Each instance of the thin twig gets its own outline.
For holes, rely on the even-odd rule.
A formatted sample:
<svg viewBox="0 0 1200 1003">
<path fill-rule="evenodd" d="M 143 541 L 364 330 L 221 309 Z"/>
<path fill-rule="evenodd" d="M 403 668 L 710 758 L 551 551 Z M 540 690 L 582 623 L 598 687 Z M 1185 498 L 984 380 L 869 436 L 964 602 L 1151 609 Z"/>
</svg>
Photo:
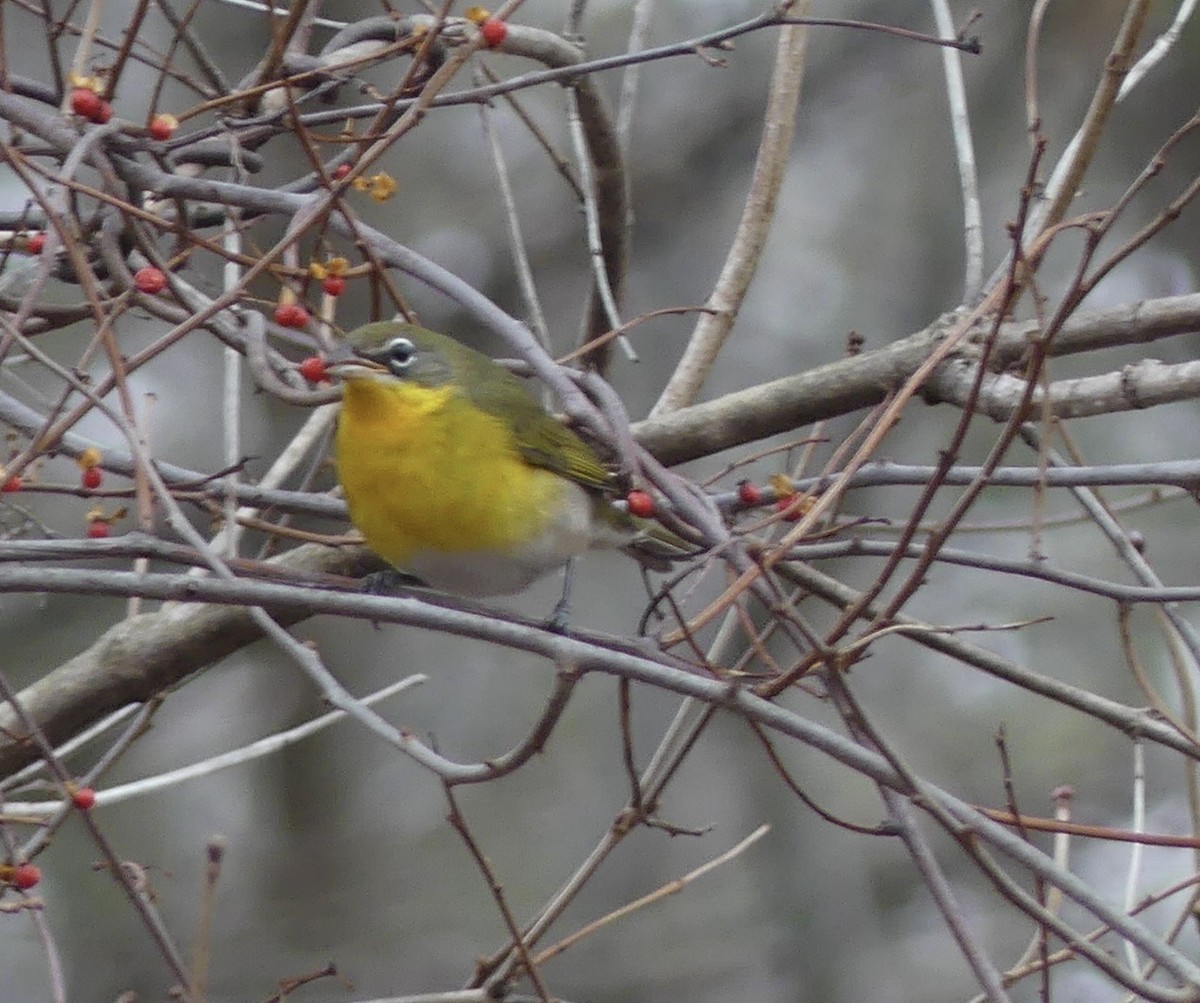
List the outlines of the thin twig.
<svg viewBox="0 0 1200 1003">
<path fill-rule="evenodd" d="M 647 894 L 585 925 L 578 930 L 537 954 L 533 961 L 535 965 L 543 964 L 599 930 L 667 897 L 682 892 L 688 885 L 713 870 L 733 860 L 770 832 L 771 827 L 764 824 L 729 849 L 699 867 Z"/>
<path fill-rule="evenodd" d="M 759 148 L 744 209 L 720 275 L 704 306 L 711 312 L 701 316 L 691 336 L 687 348 L 650 413 L 651 420 L 694 403 L 732 329 L 745 296 L 758 267 L 774 215 L 791 148 L 806 62 L 807 28 L 790 24 L 781 30 L 776 48 L 776 57 Z"/>
</svg>

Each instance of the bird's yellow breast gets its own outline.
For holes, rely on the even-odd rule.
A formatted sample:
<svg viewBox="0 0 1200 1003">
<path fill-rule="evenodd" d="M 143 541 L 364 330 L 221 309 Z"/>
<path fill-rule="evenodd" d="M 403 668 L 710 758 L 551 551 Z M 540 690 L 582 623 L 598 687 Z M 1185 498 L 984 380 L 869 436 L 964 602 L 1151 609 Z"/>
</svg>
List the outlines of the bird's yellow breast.
<svg viewBox="0 0 1200 1003">
<path fill-rule="evenodd" d="M 358 378 L 347 382 L 336 438 L 336 461 L 352 519 L 372 550 L 396 566 L 406 567 L 414 553 L 512 552 L 539 534 L 551 522 L 569 485 L 556 475 L 527 463 L 520 455 L 511 430 L 502 421 L 473 405 L 451 385 L 433 388 L 397 381 Z"/>
</svg>

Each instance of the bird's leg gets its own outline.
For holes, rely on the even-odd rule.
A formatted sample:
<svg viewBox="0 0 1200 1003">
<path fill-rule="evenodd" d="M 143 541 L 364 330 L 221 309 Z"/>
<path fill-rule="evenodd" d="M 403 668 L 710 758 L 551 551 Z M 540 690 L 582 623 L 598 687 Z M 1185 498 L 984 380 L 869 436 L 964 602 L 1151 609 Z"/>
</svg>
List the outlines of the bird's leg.
<svg viewBox="0 0 1200 1003">
<path fill-rule="evenodd" d="M 564 567 L 563 586 L 561 596 L 556 603 L 546 626 L 550 631 L 563 634 L 568 633 L 570 608 L 570 595 L 573 582 L 574 567 L 576 558 L 572 557 L 568 559 Z"/>
</svg>

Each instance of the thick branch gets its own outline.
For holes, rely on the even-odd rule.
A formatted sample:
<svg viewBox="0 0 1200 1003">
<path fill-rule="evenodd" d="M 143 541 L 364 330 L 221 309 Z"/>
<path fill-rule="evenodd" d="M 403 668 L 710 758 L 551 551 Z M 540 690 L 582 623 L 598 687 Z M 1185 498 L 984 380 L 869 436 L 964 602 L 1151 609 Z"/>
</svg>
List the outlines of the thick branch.
<svg viewBox="0 0 1200 1003">
<path fill-rule="evenodd" d="M 902 384 L 923 364 L 954 325 L 950 316 L 891 345 L 727 395 L 634 426 L 635 437 L 652 454 L 666 465 L 681 463 L 878 404 L 894 388 Z M 1200 329 L 1200 294 L 1153 300 L 1077 316 L 1066 323 L 1048 347 L 1050 356 L 1079 354 L 1110 347 L 1143 343 Z M 1021 357 L 1039 332 L 1036 322 L 1015 322 L 1002 325 L 993 355 L 996 368 L 1003 368 Z M 943 372 L 959 377 L 974 361 L 977 346 L 967 338 L 961 348 L 946 361 L 930 383 L 936 387 Z M 945 399 L 935 392 L 932 400 Z"/>
<path fill-rule="evenodd" d="M 37 720 L 50 741 L 57 744 L 126 704 L 145 701 L 262 637 L 245 606 L 190 605 L 183 607 L 173 606 L 121 620 L 83 651 L 24 689 L 19 696 L 23 707 Z M 281 568 L 359 577 L 380 567 L 379 560 L 361 548 L 333 549 L 309 544 L 292 550 L 270 563 Z M 11 708 L 5 703 L 0 710 L 0 777 L 37 758 L 36 749 L 28 742 L 10 739 L 21 733 Z M 269 610 L 282 625 L 291 625 L 311 615 L 311 610 L 300 604 Z"/>
</svg>

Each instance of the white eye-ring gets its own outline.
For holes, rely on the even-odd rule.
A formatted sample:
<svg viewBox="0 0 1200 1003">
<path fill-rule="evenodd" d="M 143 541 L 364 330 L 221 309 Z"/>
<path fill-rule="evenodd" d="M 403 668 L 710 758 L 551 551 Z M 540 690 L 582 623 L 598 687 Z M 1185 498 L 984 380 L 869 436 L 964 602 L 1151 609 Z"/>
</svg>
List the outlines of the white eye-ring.
<svg viewBox="0 0 1200 1003">
<path fill-rule="evenodd" d="M 404 337 L 398 337 L 391 340 L 385 347 L 388 368 L 396 375 L 404 375 L 416 357 L 417 351 L 416 347 L 412 341 Z"/>
</svg>

